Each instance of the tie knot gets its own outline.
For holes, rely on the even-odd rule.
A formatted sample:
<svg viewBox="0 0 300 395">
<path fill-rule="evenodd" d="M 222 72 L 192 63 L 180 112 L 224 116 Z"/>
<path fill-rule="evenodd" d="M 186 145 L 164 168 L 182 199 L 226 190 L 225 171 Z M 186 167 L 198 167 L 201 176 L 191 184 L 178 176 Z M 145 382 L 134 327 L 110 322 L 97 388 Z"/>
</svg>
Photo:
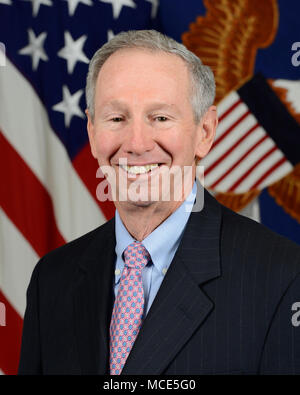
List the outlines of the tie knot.
<svg viewBox="0 0 300 395">
<path fill-rule="evenodd" d="M 130 268 L 143 269 L 151 259 L 149 252 L 147 250 L 141 242 L 132 242 L 124 251 L 124 255 L 125 265 Z"/>
</svg>

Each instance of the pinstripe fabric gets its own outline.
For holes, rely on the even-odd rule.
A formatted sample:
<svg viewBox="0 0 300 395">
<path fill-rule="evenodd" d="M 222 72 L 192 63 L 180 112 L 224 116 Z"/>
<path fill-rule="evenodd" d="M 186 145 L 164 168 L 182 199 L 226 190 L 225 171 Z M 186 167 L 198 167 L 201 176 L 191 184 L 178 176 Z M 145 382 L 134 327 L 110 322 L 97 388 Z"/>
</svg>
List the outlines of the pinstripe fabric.
<svg viewBox="0 0 300 395">
<path fill-rule="evenodd" d="M 294 302 L 300 302 L 300 247 L 286 239 L 273 233 L 257 223 L 234 213 L 217 203 L 213 197 L 206 193 L 204 209 L 200 212 L 191 213 L 183 238 L 125 364 L 122 374 L 259 374 L 300 373 L 300 327 L 294 327 L 291 322 L 292 312 L 291 307 Z M 69 374 L 102 374 L 108 372 L 108 331 L 113 299 L 113 270 L 115 258 L 114 223 L 110 221 L 101 227 L 77 240 L 47 255 L 35 269 L 28 292 L 28 305 L 25 317 L 20 373 Z"/>
<path fill-rule="evenodd" d="M 222 275 L 217 279 L 202 285 L 202 289 L 213 302 L 215 307 L 208 318 L 177 356 L 175 365 L 170 365 L 164 373 L 173 374 L 185 373 L 192 374 L 285 374 L 291 373 L 300 374 L 300 327 L 293 327 L 291 323 L 292 312 L 291 307 L 293 303 L 300 300 L 300 280 L 299 276 L 300 266 L 299 247 L 278 236 L 270 233 L 260 226 L 233 214 L 223 207 L 223 229 L 221 243 L 221 258 Z M 231 221 L 230 232 L 224 232 L 224 227 L 227 227 L 227 221 Z"/>
</svg>

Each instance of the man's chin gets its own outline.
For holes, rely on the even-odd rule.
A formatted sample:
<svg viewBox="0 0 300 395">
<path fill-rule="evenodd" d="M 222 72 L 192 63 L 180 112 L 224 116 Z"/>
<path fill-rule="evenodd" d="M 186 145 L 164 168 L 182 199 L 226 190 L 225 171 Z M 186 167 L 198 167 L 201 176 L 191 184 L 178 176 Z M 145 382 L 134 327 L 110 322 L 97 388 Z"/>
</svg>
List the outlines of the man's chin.
<svg viewBox="0 0 300 395">
<path fill-rule="evenodd" d="M 142 209 L 144 208 L 145 209 L 150 207 L 153 206 L 158 203 L 157 201 L 145 200 L 135 200 L 137 201 L 131 200 L 127 200 L 125 201 L 121 201 L 115 202 L 117 207 L 118 205 L 129 211 L 133 210 L 137 210 L 138 208 Z"/>
<path fill-rule="evenodd" d="M 145 201 L 139 200 L 137 201 L 128 201 L 128 204 L 136 207 L 148 207 L 156 203 L 158 203 L 150 200 Z"/>
</svg>

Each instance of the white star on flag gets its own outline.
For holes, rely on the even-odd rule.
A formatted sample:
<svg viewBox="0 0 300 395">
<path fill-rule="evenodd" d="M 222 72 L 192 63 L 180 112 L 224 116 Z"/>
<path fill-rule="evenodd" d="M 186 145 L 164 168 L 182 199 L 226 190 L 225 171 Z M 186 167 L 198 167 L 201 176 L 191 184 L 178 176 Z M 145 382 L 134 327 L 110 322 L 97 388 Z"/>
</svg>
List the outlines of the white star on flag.
<svg viewBox="0 0 300 395">
<path fill-rule="evenodd" d="M 28 28 L 28 32 L 29 44 L 25 47 L 18 51 L 19 54 L 24 55 L 30 55 L 32 58 L 32 66 L 35 71 L 38 67 L 40 59 L 47 61 L 48 59 L 43 47 L 47 34 L 46 32 L 41 33 L 39 36 L 35 36 L 35 34 L 33 30 Z"/>
<path fill-rule="evenodd" d="M 63 87 L 63 100 L 52 107 L 53 110 L 56 111 L 64 113 L 64 117 L 65 127 L 69 127 L 70 125 L 71 120 L 73 116 L 77 116 L 84 119 L 84 115 L 80 108 L 79 103 L 79 101 L 83 93 L 82 89 L 71 95 L 69 90 L 67 86 L 65 84 Z"/>
<path fill-rule="evenodd" d="M 22 0 L 25 1 L 31 1 L 32 4 L 33 16 L 35 16 L 37 15 L 39 11 L 40 5 L 52 6 L 52 1 L 50 0 Z"/>
<path fill-rule="evenodd" d="M 93 4 L 91 0 L 64 0 L 68 2 L 68 8 L 70 17 L 71 16 L 73 16 L 79 3 L 82 3 L 89 6 L 92 6 Z"/>
<path fill-rule="evenodd" d="M 12 5 L 12 4 L 11 0 L 0 0 L 0 4 L 11 5 Z"/>
<path fill-rule="evenodd" d="M 77 62 L 80 61 L 88 64 L 89 60 L 84 53 L 82 49 L 87 38 L 86 34 L 82 36 L 76 40 L 73 39 L 70 33 L 67 30 L 64 34 L 65 42 L 65 46 L 58 52 L 58 56 L 67 60 L 67 66 L 69 74 L 73 73 L 74 68 Z"/>
<path fill-rule="evenodd" d="M 134 0 L 99 0 L 104 3 L 108 3 L 112 5 L 113 11 L 113 17 L 114 19 L 118 19 L 119 16 L 123 6 L 127 6 L 132 8 L 136 8 L 136 4 L 132 1 Z"/>
<path fill-rule="evenodd" d="M 155 18 L 156 17 L 159 4 L 159 0 L 145 0 L 151 3 L 152 5 L 151 18 Z"/>
</svg>

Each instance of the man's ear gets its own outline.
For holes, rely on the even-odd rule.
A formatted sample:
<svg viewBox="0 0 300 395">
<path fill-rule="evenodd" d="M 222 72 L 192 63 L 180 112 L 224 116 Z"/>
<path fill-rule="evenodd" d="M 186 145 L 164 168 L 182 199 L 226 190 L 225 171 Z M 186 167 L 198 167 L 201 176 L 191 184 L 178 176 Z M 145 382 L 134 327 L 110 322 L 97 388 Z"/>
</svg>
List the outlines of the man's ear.
<svg viewBox="0 0 300 395">
<path fill-rule="evenodd" d="M 86 109 L 85 112 L 87 116 L 88 121 L 87 122 L 87 128 L 91 152 L 94 158 L 97 159 L 96 151 L 95 136 L 94 126 L 93 121 L 90 114 L 89 113 L 88 109 Z"/>
<path fill-rule="evenodd" d="M 198 136 L 198 143 L 196 149 L 196 157 L 200 159 L 204 158 L 210 150 L 214 140 L 218 123 L 217 110 L 216 106 L 210 106 L 206 113 L 204 115 L 199 123 Z"/>
</svg>

